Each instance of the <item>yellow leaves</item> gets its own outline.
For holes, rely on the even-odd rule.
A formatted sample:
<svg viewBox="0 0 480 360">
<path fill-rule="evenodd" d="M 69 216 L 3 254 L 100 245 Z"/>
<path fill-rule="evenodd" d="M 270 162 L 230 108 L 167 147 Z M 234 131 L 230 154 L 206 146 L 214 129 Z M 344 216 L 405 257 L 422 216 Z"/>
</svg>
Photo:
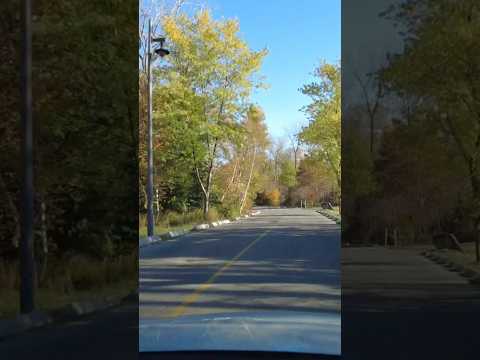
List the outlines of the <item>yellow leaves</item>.
<svg viewBox="0 0 480 360">
<path fill-rule="evenodd" d="M 238 21 L 230 19 L 222 23 L 219 29 L 222 35 L 222 40 L 224 43 L 229 45 L 228 48 L 232 53 L 237 52 L 248 52 L 249 50 L 247 44 L 238 37 L 239 25 Z"/>
<path fill-rule="evenodd" d="M 172 66 L 168 76 L 171 80 L 174 73 L 180 73 L 185 80 L 184 84 L 193 88 L 197 93 L 211 97 L 211 104 L 224 102 L 223 110 L 234 110 L 239 99 L 249 95 L 252 87 L 256 82 L 252 76 L 260 67 L 263 59 L 266 55 L 266 50 L 257 52 L 250 50 L 247 44 L 238 36 L 239 24 L 237 20 L 214 20 L 208 11 L 202 10 L 191 18 L 183 14 L 175 18 L 167 17 L 163 23 L 164 30 L 171 46 L 172 54 L 168 59 Z"/>
<path fill-rule="evenodd" d="M 238 20 L 234 19 L 230 19 L 224 22 L 223 31 L 226 35 L 232 36 L 236 35 L 239 30 L 239 24 Z"/>
<path fill-rule="evenodd" d="M 217 29 L 215 29 L 214 22 L 210 15 L 210 14 L 206 9 L 197 13 L 196 18 L 196 26 L 198 30 L 199 35 L 204 42 L 209 44 L 213 47 L 219 40 Z"/>
<path fill-rule="evenodd" d="M 280 206 L 281 200 L 281 194 L 279 190 L 280 189 L 274 188 L 270 193 L 269 191 L 266 195 L 268 205 L 278 207 L 276 206 Z"/>
<path fill-rule="evenodd" d="M 197 24 L 199 29 L 199 31 L 204 31 L 209 29 L 213 29 L 212 24 L 212 19 L 208 10 L 201 10 L 203 11 L 199 11 L 196 15 Z"/>
<path fill-rule="evenodd" d="M 163 24 L 163 28 L 168 39 L 180 48 L 185 49 L 189 47 L 190 40 L 186 35 L 184 31 L 180 28 L 179 24 L 182 20 L 183 15 L 176 20 L 172 17 L 165 17 Z"/>
</svg>

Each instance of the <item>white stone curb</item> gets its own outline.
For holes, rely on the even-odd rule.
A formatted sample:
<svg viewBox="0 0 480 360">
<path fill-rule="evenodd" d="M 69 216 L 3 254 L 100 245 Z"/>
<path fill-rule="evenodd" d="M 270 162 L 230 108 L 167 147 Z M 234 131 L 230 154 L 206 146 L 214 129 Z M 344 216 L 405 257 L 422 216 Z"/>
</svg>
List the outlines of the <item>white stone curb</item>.
<svg viewBox="0 0 480 360">
<path fill-rule="evenodd" d="M 29 314 L 20 315 L 13 319 L 0 320 L 0 338 L 6 336 L 16 334 L 28 330 L 32 328 L 46 325 L 54 321 L 48 313 L 39 311 L 36 311 Z"/>
<path fill-rule="evenodd" d="M 39 311 L 35 311 L 29 314 L 23 314 L 19 315 L 15 318 L 9 319 L 0 319 L 0 338 L 20 333 L 29 330 L 33 328 L 47 325 L 56 321 L 60 321 L 77 317 L 106 309 L 120 304 L 126 300 L 130 300 L 134 298 L 138 298 L 138 291 L 121 298 L 111 298 L 101 302 L 91 302 L 87 301 L 81 302 L 74 302 L 63 307 L 50 312 Z"/>
<path fill-rule="evenodd" d="M 151 238 L 147 238 L 139 239 L 139 248 L 140 248 L 162 241 L 162 238 L 159 236 L 155 236 Z"/>
<path fill-rule="evenodd" d="M 161 234 L 160 236 L 156 236 L 151 239 L 145 238 L 139 240 L 139 248 L 141 248 L 157 243 L 161 242 L 165 240 L 173 239 L 182 236 L 190 231 L 180 230 L 178 231 L 171 231 L 165 234 Z M 193 227 L 193 229 L 198 231 L 213 228 L 219 227 L 220 225 L 229 224 L 236 221 L 260 214 L 261 212 L 257 210 L 250 212 L 250 215 L 246 214 L 242 216 L 237 217 L 233 220 L 225 219 L 210 223 L 199 224 Z"/>
<path fill-rule="evenodd" d="M 200 224 L 198 225 L 197 225 L 193 228 L 196 230 L 200 230 L 209 229 L 210 225 L 209 227 L 209 224 Z"/>
<path fill-rule="evenodd" d="M 172 239 L 183 235 L 187 232 L 183 229 L 182 230 L 174 231 L 169 232 L 162 236 L 162 239 Z"/>
</svg>

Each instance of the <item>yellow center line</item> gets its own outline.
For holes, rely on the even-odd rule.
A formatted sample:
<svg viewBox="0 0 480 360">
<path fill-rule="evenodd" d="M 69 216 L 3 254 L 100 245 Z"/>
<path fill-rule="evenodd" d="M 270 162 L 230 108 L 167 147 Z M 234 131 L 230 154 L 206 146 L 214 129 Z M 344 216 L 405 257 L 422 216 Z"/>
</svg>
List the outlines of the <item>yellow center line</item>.
<svg viewBox="0 0 480 360">
<path fill-rule="evenodd" d="M 206 290 L 211 287 L 217 277 L 218 277 L 229 268 L 243 255 L 253 246 L 260 240 L 270 232 L 270 229 L 261 234 L 241 251 L 233 258 L 229 260 L 218 270 L 205 282 L 199 286 L 196 290 L 189 295 L 185 297 L 181 304 L 168 312 L 167 315 L 169 317 L 179 317 L 185 313 L 189 305 L 193 304 L 201 295 Z"/>
</svg>

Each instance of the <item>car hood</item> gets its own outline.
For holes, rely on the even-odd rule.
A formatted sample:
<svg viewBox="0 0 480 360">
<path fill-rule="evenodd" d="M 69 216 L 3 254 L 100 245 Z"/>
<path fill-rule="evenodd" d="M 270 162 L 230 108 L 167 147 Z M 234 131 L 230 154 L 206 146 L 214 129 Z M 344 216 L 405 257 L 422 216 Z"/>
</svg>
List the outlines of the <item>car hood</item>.
<svg viewBox="0 0 480 360">
<path fill-rule="evenodd" d="M 335 355 L 340 355 L 341 343 L 341 319 L 340 314 L 335 312 L 311 313 L 284 311 L 271 312 L 227 313 L 211 315 L 194 315 L 177 318 L 171 320 L 145 319 L 140 319 L 139 343 L 139 352 L 186 351 L 213 351 L 217 350 L 238 351 L 251 351 L 288 352 Z"/>
</svg>

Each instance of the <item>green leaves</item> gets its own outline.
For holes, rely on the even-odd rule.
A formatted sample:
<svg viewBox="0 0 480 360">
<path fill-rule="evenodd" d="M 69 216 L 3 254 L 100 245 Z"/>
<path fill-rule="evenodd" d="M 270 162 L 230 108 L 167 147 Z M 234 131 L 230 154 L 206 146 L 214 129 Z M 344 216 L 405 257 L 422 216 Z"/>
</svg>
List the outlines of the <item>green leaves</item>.
<svg viewBox="0 0 480 360">
<path fill-rule="evenodd" d="M 200 11 L 192 17 L 182 14 L 175 17 L 164 17 L 162 24 L 172 54 L 163 61 L 155 72 L 157 77 L 154 95 L 155 127 L 157 134 L 157 146 L 161 153 L 157 158 L 157 167 L 163 170 L 164 175 L 160 182 L 171 184 L 171 171 L 166 168 L 174 162 L 176 171 L 195 175 L 199 186 L 204 194 L 204 201 L 208 202 L 215 178 L 215 171 L 222 161 L 222 156 L 228 152 L 232 144 L 238 144 L 244 137 L 245 131 L 239 121 L 245 112 L 244 104 L 256 82 L 252 75 L 259 70 L 266 51 L 257 52 L 250 50 L 246 43 L 238 35 L 239 27 L 238 22 L 233 20 L 214 21 L 208 11 Z M 183 189 L 197 190 L 184 178 L 173 176 L 179 181 L 174 187 L 185 196 L 194 196 Z"/>
<path fill-rule="evenodd" d="M 310 119 L 310 124 L 300 132 L 300 139 L 308 145 L 313 153 L 323 159 L 325 165 L 329 168 L 332 175 L 340 187 L 341 131 L 341 79 L 340 66 L 323 63 L 316 69 L 313 75 L 318 79 L 302 87 L 300 91 L 311 98 L 311 103 L 302 109 Z"/>
</svg>

